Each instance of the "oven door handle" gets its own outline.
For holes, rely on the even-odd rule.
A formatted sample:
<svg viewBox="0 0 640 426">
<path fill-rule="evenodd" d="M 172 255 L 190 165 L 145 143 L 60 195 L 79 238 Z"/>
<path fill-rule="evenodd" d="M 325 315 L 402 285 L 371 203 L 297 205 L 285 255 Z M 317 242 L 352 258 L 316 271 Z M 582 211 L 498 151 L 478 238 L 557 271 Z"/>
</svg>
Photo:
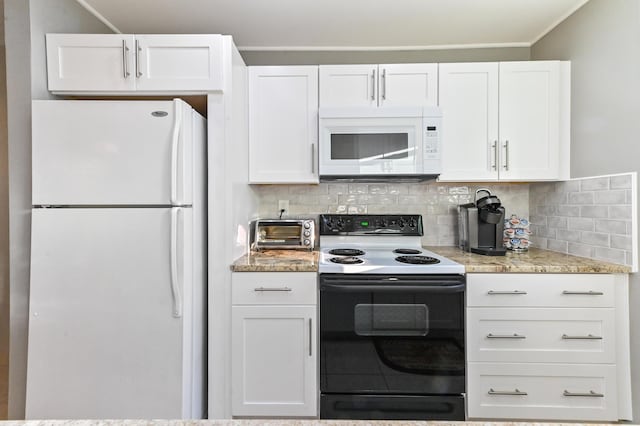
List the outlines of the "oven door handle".
<svg viewBox="0 0 640 426">
<path fill-rule="evenodd" d="M 320 291 L 325 291 L 349 293 L 387 291 L 417 292 L 424 293 L 457 293 L 465 291 L 465 283 L 454 285 L 442 286 L 420 285 L 389 285 L 387 281 L 372 281 L 365 285 L 331 284 L 321 284 Z"/>
</svg>

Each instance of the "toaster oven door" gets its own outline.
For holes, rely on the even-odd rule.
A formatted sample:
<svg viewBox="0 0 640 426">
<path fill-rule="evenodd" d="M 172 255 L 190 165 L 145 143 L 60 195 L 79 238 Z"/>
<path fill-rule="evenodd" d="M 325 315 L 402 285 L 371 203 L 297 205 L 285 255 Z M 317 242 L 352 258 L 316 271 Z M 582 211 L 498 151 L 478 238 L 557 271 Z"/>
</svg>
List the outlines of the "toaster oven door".
<svg viewBox="0 0 640 426">
<path fill-rule="evenodd" d="M 302 246 L 303 225 L 301 222 L 273 221 L 265 223 L 259 223 L 256 228 L 256 234 L 255 238 L 256 246 L 260 248 L 274 248 L 289 247 L 294 248 Z"/>
</svg>

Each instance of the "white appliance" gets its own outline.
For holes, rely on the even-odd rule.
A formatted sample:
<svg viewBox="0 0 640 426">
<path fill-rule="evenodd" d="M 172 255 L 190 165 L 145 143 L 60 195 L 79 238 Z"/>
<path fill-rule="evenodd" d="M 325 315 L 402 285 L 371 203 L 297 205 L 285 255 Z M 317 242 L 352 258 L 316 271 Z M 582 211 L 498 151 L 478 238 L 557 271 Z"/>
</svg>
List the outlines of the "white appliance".
<svg viewBox="0 0 640 426">
<path fill-rule="evenodd" d="M 346 179 L 361 180 L 393 177 L 423 179 L 434 178 L 441 173 L 441 132 L 442 114 L 436 106 L 422 108 L 325 108 L 319 110 L 319 173 L 322 180 L 335 180 Z"/>
<path fill-rule="evenodd" d="M 201 418 L 205 416 L 206 199 L 205 194 L 206 156 L 206 120 L 181 101 L 73 101 L 33 101 L 33 190 L 30 304 L 26 406 L 26 419 L 84 419 Z"/>
</svg>

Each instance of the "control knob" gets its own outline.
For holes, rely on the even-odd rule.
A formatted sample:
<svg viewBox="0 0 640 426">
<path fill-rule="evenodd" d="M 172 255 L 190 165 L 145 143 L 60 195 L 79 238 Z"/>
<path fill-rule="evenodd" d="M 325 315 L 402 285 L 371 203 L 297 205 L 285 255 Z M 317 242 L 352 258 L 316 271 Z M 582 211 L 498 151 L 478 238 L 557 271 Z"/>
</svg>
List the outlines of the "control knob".
<svg viewBox="0 0 640 426">
<path fill-rule="evenodd" d="M 309 237 L 310 235 L 310 231 L 304 231 L 304 235 L 305 237 Z"/>
</svg>

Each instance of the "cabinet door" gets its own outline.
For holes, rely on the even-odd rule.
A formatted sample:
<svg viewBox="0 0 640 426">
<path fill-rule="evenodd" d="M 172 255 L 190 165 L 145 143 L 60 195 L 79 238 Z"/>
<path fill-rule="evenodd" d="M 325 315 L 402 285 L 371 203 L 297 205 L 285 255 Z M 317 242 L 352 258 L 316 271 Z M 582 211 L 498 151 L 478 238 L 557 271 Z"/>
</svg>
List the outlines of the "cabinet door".
<svg viewBox="0 0 640 426">
<path fill-rule="evenodd" d="M 55 92 L 80 91 L 90 92 L 105 91 L 130 91 L 135 89 L 134 64 L 134 39 L 132 35 L 112 34 L 46 34 L 46 42 L 48 77 L 48 90 Z"/>
<path fill-rule="evenodd" d="M 439 65 L 439 105 L 443 112 L 443 127 L 442 138 L 443 162 L 440 180 L 465 181 L 477 181 L 498 180 L 498 63 L 453 63 Z"/>
<path fill-rule="evenodd" d="M 216 90 L 222 90 L 222 39 L 220 35 L 136 35 L 134 49 L 137 60 L 134 72 L 137 90 L 148 91 L 196 91 L 200 92 Z"/>
<path fill-rule="evenodd" d="M 317 371 L 316 306 L 232 306 L 232 416 L 317 416 Z"/>
<path fill-rule="evenodd" d="M 250 183 L 318 183 L 317 162 L 318 112 L 318 66 L 303 66 L 281 67 L 249 67 L 249 128 L 250 150 Z"/>
<path fill-rule="evenodd" d="M 560 175 L 560 61 L 532 61 L 530 62 L 512 62 L 500 63 L 499 129 L 500 137 L 500 178 L 506 180 L 531 180 L 558 179 Z"/>
<path fill-rule="evenodd" d="M 436 106 L 438 103 L 438 64 L 389 64 L 379 65 L 379 87 L 378 106 Z"/>
<path fill-rule="evenodd" d="M 320 107 L 377 107 L 377 84 L 378 65 L 328 65 L 319 67 L 320 83 Z"/>
</svg>

